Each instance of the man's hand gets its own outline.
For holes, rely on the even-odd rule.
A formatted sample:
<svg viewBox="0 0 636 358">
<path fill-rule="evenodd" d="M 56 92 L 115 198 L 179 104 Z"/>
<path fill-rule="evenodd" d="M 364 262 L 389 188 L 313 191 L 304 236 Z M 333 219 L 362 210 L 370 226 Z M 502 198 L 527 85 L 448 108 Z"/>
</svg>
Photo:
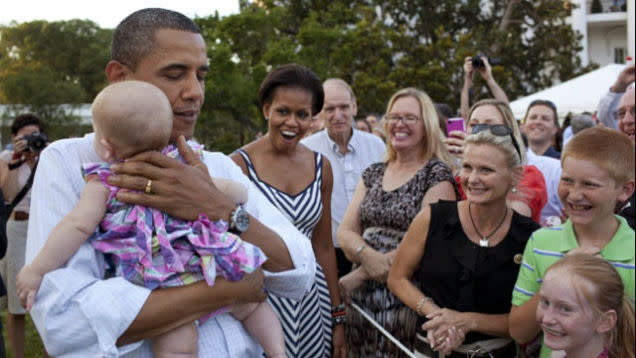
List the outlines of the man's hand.
<svg viewBox="0 0 636 358">
<path fill-rule="evenodd" d="M 16 287 L 21 306 L 30 311 L 33 305 L 37 293 L 42 282 L 43 276 L 35 272 L 30 265 L 25 265 L 20 271 L 17 277 Z"/>
<path fill-rule="evenodd" d="M 236 304 L 256 302 L 261 302 L 265 300 L 267 296 L 264 290 L 264 275 L 261 267 L 252 273 L 244 276 L 238 283 L 240 285 L 240 289 L 237 293 L 236 298 Z"/>
<path fill-rule="evenodd" d="M 626 91 L 627 87 L 630 84 L 635 81 L 636 75 L 635 68 L 635 64 L 633 63 L 624 68 L 620 73 L 616 81 L 609 90 L 612 92 L 617 93 L 621 93 Z"/>
<path fill-rule="evenodd" d="M 177 140 L 177 145 L 187 164 L 168 157 L 158 152 L 146 152 L 136 155 L 125 162 L 111 165 L 111 170 L 117 174 L 108 177 L 108 183 L 127 190 L 119 191 L 116 198 L 127 203 L 144 205 L 155 208 L 168 214 L 186 220 L 196 220 L 201 213 L 206 214 L 211 221 L 222 219 L 227 221 L 231 212 L 235 206 L 234 202 L 215 186 L 204 163 L 188 146 L 182 135 Z M 150 186 L 150 193 L 144 192 Z"/>
</svg>

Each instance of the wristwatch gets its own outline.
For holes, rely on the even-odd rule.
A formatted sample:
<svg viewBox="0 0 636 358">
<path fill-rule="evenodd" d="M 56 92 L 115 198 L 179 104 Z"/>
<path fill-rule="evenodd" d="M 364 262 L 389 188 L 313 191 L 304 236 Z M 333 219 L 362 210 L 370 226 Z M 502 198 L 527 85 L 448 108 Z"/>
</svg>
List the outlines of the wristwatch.
<svg viewBox="0 0 636 358">
<path fill-rule="evenodd" d="M 229 229 L 235 233 L 240 235 L 241 234 L 248 230 L 249 226 L 249 217 L 248 213 L 244 209 L 243 205 L 240 204 L 231 212 L 230 217 Z"/>
</svg>

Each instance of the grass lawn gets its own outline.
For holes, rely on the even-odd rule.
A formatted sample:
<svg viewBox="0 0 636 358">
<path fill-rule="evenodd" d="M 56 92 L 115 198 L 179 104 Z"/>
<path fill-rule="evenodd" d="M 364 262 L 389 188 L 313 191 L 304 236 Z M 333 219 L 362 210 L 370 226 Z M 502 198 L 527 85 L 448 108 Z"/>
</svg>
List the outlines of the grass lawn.
<svg viewBox="0 0 636 358">
<path fill-rule="evenodd" d="M 25 355 L 26 358 L 40 358 L 44 356 L 44 349 L 42 344 L 38 333 L 29 315 L 26 315 Z M 6 320 L 6 316 L 7 314 L 6 309 L 3 309 L 0 314 L 2 321 L 2 333 L 4 338 L 5 346 L 7 353 L 7 358 L 11 358 L 12 356 L 9 349 L 9 345 L 7 341 Z"/>
</svg>

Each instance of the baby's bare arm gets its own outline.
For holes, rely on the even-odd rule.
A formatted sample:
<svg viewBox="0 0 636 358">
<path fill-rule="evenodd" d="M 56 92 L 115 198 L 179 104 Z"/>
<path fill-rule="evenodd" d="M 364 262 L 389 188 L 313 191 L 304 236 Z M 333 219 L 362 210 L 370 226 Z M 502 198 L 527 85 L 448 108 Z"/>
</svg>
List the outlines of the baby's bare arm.
<svg viewBox="0 0 636 358">
<path fill-rule="evenodd" d="M 23 267 L 17 277 L 16 288 L 22 306 L 30 310 L 45 274 L 62 266 L 79 248 L 82 243 L 92 234 L 106 212 L 106 202 L 109 192 L 107 188 L 97 180 L 87 182 L 79 201 L 71 213 L 64 217 L 53 230 L 49 236 L 43 248 L 34 259 L 32 263 Z"/>
<path fill-rule="evenodd" d="M 247 189 L 243 184 L 224 178 L 213 177 L 212 179 L 219 190 L 227 195 L 237 203 L 245 203 L 247 200 Z"/>
<path fill-rule="evenodd" d="M 86 185 L 75 208 L 57 224 L 49 236 L 43 248 L 34 259 L 30 266 L 38 274 L 43 275 L 62 266 L 71 257 L 96 229 L 99 223 L 103 218 L 106 212 L 106 208 L 109 191 L 99 180 L 91 180 Z"/>
</svg>

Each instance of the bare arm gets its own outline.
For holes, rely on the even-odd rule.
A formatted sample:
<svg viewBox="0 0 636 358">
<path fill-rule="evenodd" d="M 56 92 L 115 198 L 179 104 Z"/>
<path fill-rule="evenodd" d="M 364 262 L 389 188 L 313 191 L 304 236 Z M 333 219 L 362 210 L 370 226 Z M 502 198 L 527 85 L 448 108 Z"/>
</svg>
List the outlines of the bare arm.
<svg viewBox="0 0 636 358">
<path fill-rule="evenodd" d="M 471 105 L 470 104 L 469 92 L 472 86 L 472 82 L 474 73 L 472 66 L 472 57 L 466 57 L 463 68 L 464 72 L 464 81 L 461 93 L 460 101 L 461 111 L 461 117 L 467 119 Z"/>
<path fill-rule="evenodd" d="M 538 294 L 535 294 L 531 299 L 519 306 L 512 305 L 509 317 L 509 334 L 517 343 L 522 344 L 527 342 L 536 337 L 540 330 L 540 328 L 536 320 L 536 311 L 538 306 L 539 298 Z"/>
<path fill-rule="evenodd" d="M 489 89 L 494 98 L 498 100 L 502 101 L 509 104 L 509 100 L 506 94 L 503 90 L 498 84 L 495 80 L 492 74 L 492 69 L 488 61 L 487 57 L 482 57 L 483 63 L 485 64 L 483 68 L 479 69 L 479 73 L 486 82 Z"/>
<path fill-rule="evenodd" d="M 136 318 L 123 334 L 119 338 L 117 342 L 119 346 L 131 343 L 167 332 L 184 324 L 192 322 L 208 313 L 233 304 L 247 302 L 262 301 L 266 298 L 263 288 L 263 274 L 260 269 L 255 272 L 244 277 L 241 281 L 235 282 L 228 281 L 218 276 L 213 287 L 209 286 L 203 281 L 183 286 L 153 290 Z"/>
<path fill-rule="evenodd" d="M 389 289 L 406 305 L 415 312 L 419 303 L 425 296 L 410 280 L 423 257 L 430 224 L 430 219 L 431 213 L 430 206 L 427 206 L 415 217 L 403 239 L 396 250 L 394 262 L 390 270 L 387 283 Z M 426 301 L 421 308 L 421 313 L 427 314 L 433 312 L 439 308 L 433 301 Z"/>
<path fill-rule="evenodd" d="M 106 208 L 109 191 L 99 180 L 90 180 L 85 186 L 78 202 L 74 209 L 57 224 L 51 233 L 44 246 L 29 266 L 38 274 L 43 275 L 62 266 L 79 248 L 81 244 L 85 242 L 95 230 L 106 213 Z"/>
<path fill-rule="evenodd" d="M 331 235 L 331 196 L 333 181 L 331 166 L 326 157 L 323 157 L 323 178 L 321 192 L 323 209 L 321 218 L 314 230 L 312 237 L 312 246 L 317 260 L 323 269 L 326 278 L 332 306 L 340 305 L 341 301 L 341 297 L 338 285 L 337 266 L 335 252 Z"/>
</svg>

